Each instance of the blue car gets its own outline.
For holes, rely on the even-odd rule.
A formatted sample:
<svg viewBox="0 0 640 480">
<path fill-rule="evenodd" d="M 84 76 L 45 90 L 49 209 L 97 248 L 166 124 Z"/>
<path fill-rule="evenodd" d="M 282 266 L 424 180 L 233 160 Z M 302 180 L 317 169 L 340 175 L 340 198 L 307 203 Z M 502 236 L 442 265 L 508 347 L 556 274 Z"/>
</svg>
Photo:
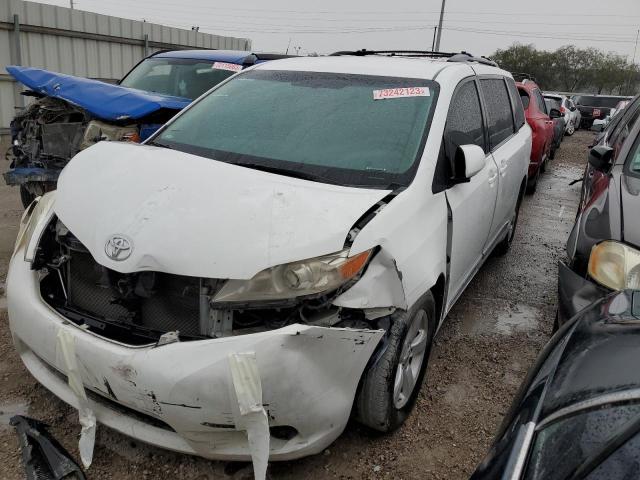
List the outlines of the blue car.
<svg viewBox="0 0 640 480">
<path fill-rule="evenodd" d="M 37 196 L 55 188 L 60 171 L 76 153 L 100 141 L 143 141 L 194 99 L 240 70 L 258 63 L 286 57 L 285 55 L 252 53 L 247 51 L 210 50 L 179 50 L 157 52 L 139 62 L 128 74 L 115 85 L 95 80 L 67 75 L 29 67 L 7 66 L 8 73 L 28 88 L 22 95 L 36 97 L 35 101 L 17 115 L 11 123 L 12 144 L 7 156 L 11 163 L 9 171 L 3 174 L 7 185 L 19 185 L 22 202 L 26 207 Z"/>
</svg>

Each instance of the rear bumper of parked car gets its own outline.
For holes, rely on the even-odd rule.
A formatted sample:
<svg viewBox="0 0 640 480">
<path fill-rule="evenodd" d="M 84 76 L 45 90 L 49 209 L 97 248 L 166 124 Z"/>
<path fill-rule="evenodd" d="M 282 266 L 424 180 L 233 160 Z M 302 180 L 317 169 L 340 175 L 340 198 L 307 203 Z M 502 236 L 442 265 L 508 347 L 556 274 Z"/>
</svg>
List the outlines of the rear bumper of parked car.
<svg viewBox="0 0 640 480">
<path fill-rule="evenodd" d="M 607 296 L 611 291 L 577 274 L 564 262 L 561 261 L 559 263 L 558 288 L 558 325 L 561 325 L 591 304 Z"/>
<path fill-rule="evenodd" d="M 138 440 L 167 449 L 214 459 L 247 460 L 251 458 L 246 432 L 238 428 L 239 408 L 228 363 L 231 355 L 239 353 L 255 353 L 262 391 L 262 401 L 270 424 L 270 460 L 288 460 L 320 452 L 338 437 L 346 425 L 362 372 L 383 335 L 383 331 L 315 327 L 296 324 L 279 329 L 240 336 L 137 347 L 126 345 L 98 336 L 71 323 L 48 306 L 40 296 L 38 272 L 31 270 L 20 249 L 12 258 L 7 283 L 7 291 L 10 326 L 16 348 L 27 368 L 36 379 L 62 400 L 76 408 L 80 405 L 77 394 L 69 387 L 58 341 L 61 330 L 72 336 L 81 379 L 97 421 Z"/>
</svg>

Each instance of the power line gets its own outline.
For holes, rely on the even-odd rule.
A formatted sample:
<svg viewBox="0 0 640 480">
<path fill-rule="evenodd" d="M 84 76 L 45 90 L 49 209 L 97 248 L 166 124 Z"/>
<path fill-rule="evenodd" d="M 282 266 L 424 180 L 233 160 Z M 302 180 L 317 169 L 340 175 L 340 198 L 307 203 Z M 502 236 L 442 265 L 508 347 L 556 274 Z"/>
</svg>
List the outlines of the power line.
<svg viewBox="0 0 640 480">
<path fill-rule="evenodd" d="M 215 11 L 260 12 L 283 13 L 292 13 L 302 15 L 323 15 L 327 14 L 336 15 L 355 15 L 361 17 L 365 15 L 382 15 L 386 16 L 391 15 L 436 14 L 440 14 L 440 10 L 407 10 L 400 12 L 396 10 L 356 10 L 335 12 L 335 10 L 292 10 L 269 8 L 234 8 L 202 5 L 192 6 L 181 5 L 179 9 L 205 9 Z M 485 10 L 481 11 L 465 11 L 446 11 L 450 15 L 462 15 L 466 16 L 473 15 L 519 16 L 536 16 L 549 17 L 549 12 L 544 13 L 536 12 L 524 12 L 520 11 L 516 12 L 490 11 Z M 577 17 L 604 17 L 627 18 L 636 17 L 640 18 L 640 14 L 638 15 L 595 13 L 554 12 L 553 14 L 559 16 L 565 15 L 572 18 Z M 157 4 L 161 4 L 174 6 L 177 4 L 172 0 L 153 0 L 151 3 L 155 9 Z M 111 2 L 116 1 L 120 1 L 127 4 L 128 6 L 132 6 L 130 0 L 111 0 Z M 104 4 L 103 0 L 89 0 L 102 4 Z"/>
</svg>

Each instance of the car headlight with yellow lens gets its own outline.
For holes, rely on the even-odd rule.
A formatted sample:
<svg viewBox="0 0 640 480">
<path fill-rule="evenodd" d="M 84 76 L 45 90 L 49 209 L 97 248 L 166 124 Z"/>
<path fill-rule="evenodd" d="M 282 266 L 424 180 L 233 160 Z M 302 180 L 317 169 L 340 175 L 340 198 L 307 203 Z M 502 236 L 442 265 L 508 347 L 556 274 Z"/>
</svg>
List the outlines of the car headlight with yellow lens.
<svg viewBox="0 0 640 480">
<path fill-rule="evenodd" d="M 640 251 L 620 242 L 607 240 L 595 245 L 592 249 L 589 260 L 588 270 L 589 276 L 602 285 L 613 290 L 636 289 L 640 289 Z"/>
<path fill-rule="evenodd" d="M 372 249 L 353 256 L 348 256 L 348 248 L 336 253 L 311 259 L 279 265 L 261 271 L 249 280 L 228 280 L 213 298 L 213 303 L 269 301 L 280 300 L 334 291 L 360 274 L 371 257 Z"/>
</svg>

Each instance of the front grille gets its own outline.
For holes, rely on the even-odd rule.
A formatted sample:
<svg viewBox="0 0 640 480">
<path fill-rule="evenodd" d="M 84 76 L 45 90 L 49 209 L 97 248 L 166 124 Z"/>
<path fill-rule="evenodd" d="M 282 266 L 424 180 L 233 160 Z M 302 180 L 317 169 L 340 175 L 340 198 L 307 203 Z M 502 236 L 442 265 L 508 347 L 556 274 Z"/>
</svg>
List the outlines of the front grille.
<svg viewBox="0 0 640 480">
<path fill-rule="evenodd" d="M 100 265 L 88 253 L 74 252 L 68 264 L 68 306 L 79 309 L 100 318 L 110 319 L 161 332 L 179 330 L 182 335 L 195 336 L 199 335 L 199 282 L 198 278 L 152 272 L 146 272 L 132 276 L 125 276 Z"/>
</svg>

